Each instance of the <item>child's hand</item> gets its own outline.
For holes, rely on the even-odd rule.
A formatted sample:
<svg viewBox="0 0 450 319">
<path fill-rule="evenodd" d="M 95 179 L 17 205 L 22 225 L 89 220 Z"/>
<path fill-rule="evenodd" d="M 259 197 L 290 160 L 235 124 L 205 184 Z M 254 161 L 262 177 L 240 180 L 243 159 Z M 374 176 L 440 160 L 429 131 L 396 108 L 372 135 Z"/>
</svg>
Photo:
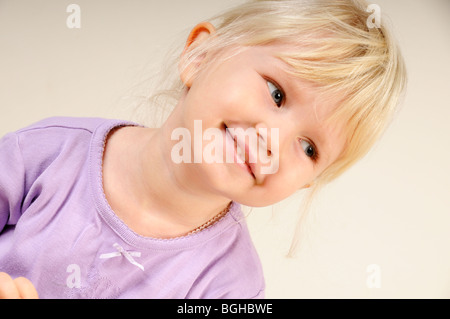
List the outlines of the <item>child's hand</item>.
<svg viewBox="0 0 450 319">
<path fill-rule="evenodd" d="M 32 283 L 27 279 L 23 277 L 20 277 L 13 280 L 9 275 L 3 272 L 0 272 L 0 299 L 38 299 L 38 294 Z"/>
</svg>

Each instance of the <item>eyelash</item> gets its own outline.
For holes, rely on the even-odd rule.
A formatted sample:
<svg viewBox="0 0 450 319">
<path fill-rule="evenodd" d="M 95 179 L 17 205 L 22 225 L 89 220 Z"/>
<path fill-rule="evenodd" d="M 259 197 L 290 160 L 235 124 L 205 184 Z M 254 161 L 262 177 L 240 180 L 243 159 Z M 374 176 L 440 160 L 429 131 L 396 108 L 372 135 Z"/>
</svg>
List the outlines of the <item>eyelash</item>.
<svg viewBox="0 0 450 319">
<path fill-rule="evenodd" d="M 277 83 L 272 80 L 268 79 L 266 79 L 267 84 L 269 89 L 269 92 L 275 104 L 278 108 L 282 107 L 285 101 L 285 94 L 284 92 Z M 319 152 L 318 154 L 317 148 L 312 141 L 309 141 L 305 139 L 300 138 L 299 143 L 302 148 L 303 149 L 302 141 L 307 143 L 312 147 L 313 153 L 311 156 L 307 155 L 305 150 L 303 150 L 305 154 L 305 155 L 311 159 L 314 163 L 318 161 L 319 157 Z M 279 102 L 275 101 L 274 93 L 270 92 L 273 89 L 278 91 L 281 95 L 281 99 Z"/>
<path fill-rule="evenodd" d="M 277 83 L 272 80 L 266 79 L 267 84 L 269 89 L 269 92 L 272 98 L 272 99 L 279 109 L 284 103 L 285 99 L 285 94 L 284 92 Z M 272 90 L 271 86 L 276 90 L 281 94 L 281 101 L 277 102 L 278 101 L 275 101 L 274 93 L 270 92 Z"/>
<path fill-rule="evenodd" d="M 303 150 L 302 140 L 303 141 L 307 143 L 308 143 L 313 150 L 313 154 L 311 156 L 307 155 L 305 150 L 302 151 L 304 151 L 306 156 L 310 158 L 313 162 L 317 162 L 319 158 L 319 154 L 317 150 L 317 148 L 314 144 L 314 143 L 309 141 L 305 139 L 300 138 L 299 141 L 300 144 Z"/>
</svg>

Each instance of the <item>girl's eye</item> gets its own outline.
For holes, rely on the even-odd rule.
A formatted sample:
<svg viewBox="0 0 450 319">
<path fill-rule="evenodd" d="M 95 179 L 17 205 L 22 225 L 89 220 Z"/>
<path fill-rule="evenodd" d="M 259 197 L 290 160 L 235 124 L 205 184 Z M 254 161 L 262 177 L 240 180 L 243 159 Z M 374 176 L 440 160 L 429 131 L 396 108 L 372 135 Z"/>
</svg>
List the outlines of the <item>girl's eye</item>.
<svg viewBox="0 0 450 319">
<path fill-rule="evenodd" d="M 268 86 L 270 94 L 271 94 L 272 98 L 278 107 L 281 107 L 282 104 L 284 99 L 284 95 L 282 91 L 271 82 L 269 81 L 267 81 Z"/>
<path fill-rule="evenodd" d="M 300 142 L 303 149 L 306 155 L 312 159 L 315 160 L 317 159 L 317 152 L 315 148 L 312 144 L 307 141 L 303 139 L 301 139 Z"/>
</svg>

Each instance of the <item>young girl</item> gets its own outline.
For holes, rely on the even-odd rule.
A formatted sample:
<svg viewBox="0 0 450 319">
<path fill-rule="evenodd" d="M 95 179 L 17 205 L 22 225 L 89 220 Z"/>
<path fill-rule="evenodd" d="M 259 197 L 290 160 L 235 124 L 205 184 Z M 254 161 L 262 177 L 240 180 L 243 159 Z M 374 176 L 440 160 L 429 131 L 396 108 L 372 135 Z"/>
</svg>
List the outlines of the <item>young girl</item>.
<svg viewBox="0 0 450 319">
<path fill-rule="evenodd" d="M 373 27 L 367 3 L 360 1 L 260 1 L 246 3 L 216 18 L 216 23 L 202 22 L 191 31 L 179 62 L 178 103 L 160 128 L 149 128 L 125 121 L 90 118 L 50 118 L 5 136 L 0 143 L 0 298 L 144 298 L 263 298 L 265 288 L 262 269 L 248 232 L 240 206 L 266 206 L 278 202 L 305 187 L 313 195 L 321 186 L 335 178 L 366 153 L 380 135 L 392 116 L 405 83 L 405 70 L 399 50 L 384 25 Z M 249 136 L 239 137 L 238 129 L 255 135 L 256 147 Z M 268 159 L 277 165 L 271 171 L 263 171 Z M 207 160 L 208 154 L 214 157 L 215 161 Z"/>
</svg>

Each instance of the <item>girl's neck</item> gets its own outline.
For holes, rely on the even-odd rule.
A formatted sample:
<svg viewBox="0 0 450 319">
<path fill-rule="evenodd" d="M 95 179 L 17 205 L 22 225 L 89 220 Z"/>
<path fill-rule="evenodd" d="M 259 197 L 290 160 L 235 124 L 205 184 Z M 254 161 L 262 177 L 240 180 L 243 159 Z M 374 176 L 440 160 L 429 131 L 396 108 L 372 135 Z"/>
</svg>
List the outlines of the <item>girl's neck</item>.
<svg viewBox="0 0 450 319">
<path fill-rule="evenodd" d="M 154 129 L 134 127 L 124 127 L 110 132 L 105 148 L 103 166 L 103 184 L 105 195 L 113 211 L 134 231 L 143 236 L 162 238 L 176 237 L 187 233 L 207 222 L 226 208 L 230 200 L 209 192 L 201 182 L 190 179 L 189 174 L 190 170 L 176 165 L 195 165 L 193 164 L 175 164 L 170 158 L 170 138 L 163 129 Z"/>
</svg>

